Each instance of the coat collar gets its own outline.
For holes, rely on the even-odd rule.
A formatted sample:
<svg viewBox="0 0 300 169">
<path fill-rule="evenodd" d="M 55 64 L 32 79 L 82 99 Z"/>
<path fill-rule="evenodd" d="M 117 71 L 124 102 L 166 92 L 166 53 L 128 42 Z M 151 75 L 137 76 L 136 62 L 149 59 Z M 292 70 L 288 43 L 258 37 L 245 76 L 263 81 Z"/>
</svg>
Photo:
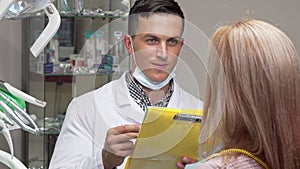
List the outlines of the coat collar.
<svg viewBox="0 0 300 169">
<path fill-rule="evenodd" d="M 130 105 L 130 97 L 129 90 L 127 86 L 126 79 L 125 81 L 126 71 L 114 84 L 113 82 L 112 91 L 113 89 L 114 98 L 116 99 L 115 102 L 117 106 L 118 107 L 127 106 L 125 105 Z"/>
<path fill-rule="evenodd" d="M 133 100 L 130 96 L 125 77 L 126 73 L 125 71 L 121 77 L 112 84 L 112 91 L 115 105 L 116 104 L 117 109 L 120 114 L 120 115 L 133 122 L 141 124 L 144 118 L 145 113 Z"/>
</svg>

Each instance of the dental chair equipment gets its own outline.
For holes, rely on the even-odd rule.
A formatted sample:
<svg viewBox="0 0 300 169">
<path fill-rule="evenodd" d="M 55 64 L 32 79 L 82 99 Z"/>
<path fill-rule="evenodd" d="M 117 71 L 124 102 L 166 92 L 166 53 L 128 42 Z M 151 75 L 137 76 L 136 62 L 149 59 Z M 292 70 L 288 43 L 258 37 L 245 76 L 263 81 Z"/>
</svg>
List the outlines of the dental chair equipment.
<svg viewBox="0 0 300 169">
<path fill-rule="evenodd" d="M 20 128 L 32 134 L 39 134 L 39 129 L 33 119 L 27 114 L 26 110 L 26 106 L 25 102 L 33 104 L 40 107 L 46 107 L 46 102 L 37 99 L 19 90 L 12 86 L 8 83 L 0 79 L 0 130 L 3 135 L 8 143 L 9 147 L 11 153 L 9 154 L 1 150 L 0 151 L 0 162 L 11 168 L 22 169 L 27 169 L 24 164 L 14 157 L 14 151 L 12 139 L 9 131 L 11 130 Z"/>
<path fill-rule="evenodd" d="M 20 128 L 32 134 L 39 134 L 39 129 L 36 124 L 32 118 L 26 111 L 26 102 L 42 107 L 46 107 L 46 102 L 37 99 L 19 90 L 12 86 L 8 83 L 4 81 L 0 80 L 0 131 L 4 136 L 9 146 L 10 154 L 1 150 L 0 151 L 0 162 L 4 164 L 10 168 L 17 169 L 28 169 L 25 165 L 16 158 L 14 156 L 14 152 L 12 139 L 9 131 Z M 25 18 L 33 15 L 38 14 L 42 11 L 46 14 L 49 19 L 48 23 L 44 30 L 36 40 L 30 49 L 30 50 L 34 57 L 38 56 L 46 46 L 55 34 L 59 28 L 61 21 L 60 15 L 56 8 L 52 2 L 55 0 L 0 0 L 0 20 L 3 18 L 10 19 L 14 19 Z"/>
<path fill-rule="evenodd" d="M 8 19 L 23 18 L 25 18 L 37 13 L 38 13 L 43 10 L 49 19 L 49 21 L 47 25 L 43 31 L 31 47 L 30 50 L 33 55 L 33 56 L 37 57 L 42 51 L 46 46 L 55 34 L 59 28 L 61 21 L 61 19 L 59 13 L 56 8 L 52 2 L 55 0 L 0 0 L 0 20 L 4 17 Z"/>
</svg>

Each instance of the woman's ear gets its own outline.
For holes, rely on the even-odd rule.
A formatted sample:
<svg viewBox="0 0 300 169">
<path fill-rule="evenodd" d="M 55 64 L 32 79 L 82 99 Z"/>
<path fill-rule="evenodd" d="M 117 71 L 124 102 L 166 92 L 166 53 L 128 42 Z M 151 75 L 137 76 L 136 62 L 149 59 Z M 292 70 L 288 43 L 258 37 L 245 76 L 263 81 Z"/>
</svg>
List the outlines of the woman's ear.
<svg viewBox="0 0 300 169">
<path fill-rule="evenodd" d="M 132 45 L 133 47 L 132 43 L 132 39 L 130 35 L 126 34 L 124 37 L 124 44 L 126 48 L 128 53 L 131 54 L 133 53 Z"/>
</svg>

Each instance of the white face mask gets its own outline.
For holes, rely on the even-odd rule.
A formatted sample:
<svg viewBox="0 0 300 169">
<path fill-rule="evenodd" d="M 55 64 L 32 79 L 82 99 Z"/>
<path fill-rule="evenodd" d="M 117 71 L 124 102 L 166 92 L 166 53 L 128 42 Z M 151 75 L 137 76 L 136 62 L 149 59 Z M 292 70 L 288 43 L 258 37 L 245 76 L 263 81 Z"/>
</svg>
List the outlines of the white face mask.
<svg viewBox="0 0 300 169">
<path fill-rule="evenodd" d="M 134 71 L 132 75 L 140 84 L 150 89 L 155 90 L 160 90 L 160 89 L 168 84 L 172 78 L 174 78 L 176 74 L 175 75 L 176 67 L 174 67 L 172 71 L 173 72 L 170 72 L 168 76 L 165 80 L 161 82 L 157 82 L 153 81 L 146 76 L 138 66 L 136 62 L 134 50 L 133 45 L 132 46 L 133 41 L 131 37 L 130 38 L 131 42 L 132 54 L 133 59 L 136 66 Z"/>
<path fill-rule="evenodd" d="M 161 82 L 157 82 L 153 81 L 146 76 L 139 68 L 137 65 L 133 73 L 133 77 L 141 84 L 146 87 L 153 90 L 159 90 L 163 87 L 167 85 L 174 76 L 175 78 L 175 71 L 176 69 L 174 68 L 167 78 L 163 81 Z"/>
</svg>

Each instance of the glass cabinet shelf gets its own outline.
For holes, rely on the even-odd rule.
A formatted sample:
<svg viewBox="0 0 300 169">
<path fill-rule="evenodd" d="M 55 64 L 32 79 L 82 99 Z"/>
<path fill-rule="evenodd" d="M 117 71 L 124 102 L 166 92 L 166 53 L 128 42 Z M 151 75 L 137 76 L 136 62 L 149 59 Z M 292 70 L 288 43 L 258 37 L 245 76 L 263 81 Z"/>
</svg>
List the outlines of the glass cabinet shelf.
<svg viewBox="0 0 300 169">
<path fill-rule="evenodd" d="M 128 13 L 126 13 L 119 11 L 106 11 L 102 13 L 97 13 L 93 11 L 89 11 L 91 12 L 72 13 L 68 12 L 60 12 L 60 16 L 66 18 L 100 18 L 107 19 L 126 18 L 128 15 Z M 15 16 L 9 17 L 11 16 L 5 16 L 6 19 L 14 20 L 21 19 L 36 17 L 40 17 L 45 15 L 43 11 L 35 13 L 33 13 L 19 16 Z"/>
<path fill-rule="evenodd" d="M 118 18 L 126 18 L 128 15 L 128 13 L 125 13 L 121 12 L 121 13 L 113 11 L 107 11 L 107 13 L 95 13 L 97 14 L 89 12 L 85 14 L 85 13 L 76 14 L 72 13 L 60 13 L 60 16 L 62 17 L 66 17 L 83 18 L 109 18 L 113 19 Z"/>
</svg>

